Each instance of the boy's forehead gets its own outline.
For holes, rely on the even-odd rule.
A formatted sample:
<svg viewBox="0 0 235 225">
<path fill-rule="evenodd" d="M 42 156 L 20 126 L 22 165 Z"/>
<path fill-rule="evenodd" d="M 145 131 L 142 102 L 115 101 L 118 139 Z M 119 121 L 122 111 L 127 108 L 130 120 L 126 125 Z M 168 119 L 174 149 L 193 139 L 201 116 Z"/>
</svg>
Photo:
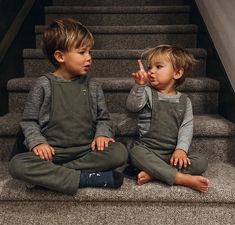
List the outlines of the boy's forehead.
<svg viewBox="0 0 235 225">
<path fill-rule="evenodd" d="M 168 54 L 166 53 L 161 54 L 163 53 L 157 53 L 153 55 L 150 61 L 151 64 L 155 64 L 164 62 L 168 61 L 166 62 L 170 62 L 170 59 Z"/>
</svg>

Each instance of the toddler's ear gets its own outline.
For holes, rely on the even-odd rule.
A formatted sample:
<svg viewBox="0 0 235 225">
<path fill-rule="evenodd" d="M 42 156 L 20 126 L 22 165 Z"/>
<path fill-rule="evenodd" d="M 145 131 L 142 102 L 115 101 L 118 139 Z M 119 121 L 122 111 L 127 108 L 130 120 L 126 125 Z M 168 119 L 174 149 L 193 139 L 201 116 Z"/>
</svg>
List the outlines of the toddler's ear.
<svg viewBox="0 0 235 225">
<path fill-rule="evenodd" d="M 176 79 L 176 80 L 181 78 L 184 73 L 184 69 L 182 68 L 178 69 L 175 70 L 174 79 Z"/>
<path fill-rule="evenodd" d="M 54 52 L 54 56 L 55 58 L 59 63 L 64 62 L 64 55 L 62 51 L 57 50 Z"/>
</svg>

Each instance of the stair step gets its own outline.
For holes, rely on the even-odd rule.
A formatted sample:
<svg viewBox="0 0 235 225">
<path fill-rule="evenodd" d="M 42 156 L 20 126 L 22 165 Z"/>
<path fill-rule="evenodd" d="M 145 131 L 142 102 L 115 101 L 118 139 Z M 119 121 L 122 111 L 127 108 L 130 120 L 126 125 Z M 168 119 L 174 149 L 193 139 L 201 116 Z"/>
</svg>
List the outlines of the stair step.
<svg viewBox="0 0 235 225">
<path fill-rule="evenodd" d="M 189 224 L 193 221 L 198 221 L 194 224 L 209 224 L 234 224 L 235 202 L 235 179 L 234 175 L 235 171 L 234 164 L 230 165 L 226 163 L 211 163 L 205 175 L 210 179 L 210 187 L 208 193 L 202 194 L 185 187 L 179 186 L 174 186 L 170 187 L 157 181 L 140 186 L 136 185 L 136 181 L 125 178 L 123 186 L 117 190 L 113 190 L 97 188 L 89 188 L 79 189 L 77 193 L 73 196 L 65 195 L 40 188 L 36 188 L 31 190 L 26 189 L 25 184 L 10 177 L 7 171 L 7 163 L 1 162 L 0 167 L 2 174 L 2 178 L 0 182 L 0 187 L 1 191 L 0 198 L 1 220 L 7 225 L 18 224 L 18 225 L 29 224 L 76 224 L 79 220 L 79 224 L 97 224 L 112 224 L 121 225 L 126 224 L 127 220 L 129 225 L 140 224 L 154 224 L 158 225 L 167 224 Z M 162 214 L 162 210 L 167 213 Z M 57 222 L 55 223 L 55 216 Z"/>
<path fill-rule="evenodd" d="M 185 48 L 192 48 L 196 47 L 197 35 L 197 25 L 153 25 L 151 26 L 92 26 L 88 27 L 94 36 L 95 42 L 94 49 L 135 49 L 139 47 L 146 48 L 152 47 L 161 44 L 170 44 L 177 45 L 181 46 Z M 36 45 L 39 49 L 41 45 L 42 33 L 45 30 L 46 26 L 36 26 L 35 33 L 36 31 Z"/>
<path fill-rule="evenodd" d="M 186 24 L 189 22 L 189 18 L 190 6 L 144 6 L 114 7 L 111 6 L 101 7 L 100 6 L 94 7 L 64 6 L 48 6 L 44 8 L 45 13 L 45 17 L 46 23 L 49 23 L 51 20 L 61 18 L 73 18 L 79 21 L 85 25 L 124 25 L 122 26 L 131 25 L 143 25 L 166 24 Z"/>
<path fill-rule="evenodd" d="M 235 162 L 235 153 L 234 149 L 235 143 L 235 124 L 216 114 L 207 114 L 203 115 L 194 115 L 194 135 L 191 147 L 193 151 L 201 152 L 207 155 L 210 161 L 217 162 Z M 21 117 L 21 113 L 9 113 L 4 116 L 0 118 L 0 144 L 1 148 L 0 153 L 0 160 L 8 161 L 10 157 L 18 152 L 22 152 L 24 149 L 22 145 L 23 138 L 21 133 L 19 124 Z M 135 114 L 129 114 L 111 113 L 111 118 L 113 122 L 116 135 L 116 139 L 121 141 L 125 144 L 130 148 L 133 144 L 134 140 L 137 136 L 137 120 Z"/>
<path fill-rule="evenodd" d="M 137 59 L 141 58 L 142 50 L 135 49 L 137 50 L 92 50 L 93 60 L 93 64 L 91 70 L 89 74 L 94 77 L 125 77 L 130 76 L 130 74 L 138 69 Z M 23 51 L 24 65 L 24 73 L 26 77 L 37 77 L 50 71 L 54 71 L 54 67 L 46 60 L 41 50 L 39 49 L 26 49 Z M 207 52 L 203 49 L 197 48 L 192 49 L 187 49 L 200 61 L 193 68 L 191 72 L 190 71 L 190 76 L 205 76 L 206 72 L 206 62 Z"/>
<path fill-rule="evenodd" d="M 195 114 L 210 113 L 217 113 L 218 103 L 218 97 L 219 83 L 216 81 L 209 78 L 186 78 L 184 84 L 178 88 L 180 92 L 181 91 L 187 93 L 189 97 L 192 101 L 194 112 Z M 102 84 L 105 95 L 106 101 L 110 113 L 116 112 L 114 113 L 120 112 L 118 113 L 126 112 L 126 107 L 125 105 L 127 96 L 131 89 L 134 84 L 133 78 L 96 78 L 97 81 Z M 24 107 L 25 101 L 27 97 L 28 92 L 36 78 L 17 78 L 9 81 L 7 86 L 9 93 L 9 112 L 22 112 Z"/>
<path fill-rule="evenodd" d="M 146 6 L 151 5 L 149 6 L 158 5 L 182 5 L 184 4 L 184 0 L 114 0 L 116 1 L 105 0 L 99 1 L 101 0 L 88 0 L 90 1 L 84 0 L 53 0 L 53 5 L 70 6 L 74 5 L 74 6 L 78 5 L 83 6 L 134 6 L 132 5 L 141 6 Z"/>
</svg>

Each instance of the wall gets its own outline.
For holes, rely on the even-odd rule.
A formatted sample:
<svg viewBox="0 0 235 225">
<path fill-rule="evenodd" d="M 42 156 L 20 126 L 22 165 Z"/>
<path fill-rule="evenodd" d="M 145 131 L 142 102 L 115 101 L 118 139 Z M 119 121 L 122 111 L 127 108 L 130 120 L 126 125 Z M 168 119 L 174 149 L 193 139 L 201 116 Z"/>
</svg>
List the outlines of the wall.
<svg viewBox="0 0 235 225">
<path fill-rule="evenodd" d="M 219 0 L 195 0 L 196 4 L 199 9 L 205 23 L 212 39 L 215 47 L 218 53 L 232 87 L 235 92 L 235 59 L 234 55 L 235 51 L 235 0 L 227 0 L 223 1 Z"/>
</svg>

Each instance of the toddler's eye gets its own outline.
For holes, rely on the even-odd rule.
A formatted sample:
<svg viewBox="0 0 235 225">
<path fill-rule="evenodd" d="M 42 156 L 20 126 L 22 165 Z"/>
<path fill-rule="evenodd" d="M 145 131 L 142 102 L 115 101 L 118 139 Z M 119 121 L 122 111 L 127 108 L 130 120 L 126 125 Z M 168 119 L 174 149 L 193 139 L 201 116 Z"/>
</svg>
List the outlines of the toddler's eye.
<svg viewBox="0 0 235 225">
<path fill-rule="evenodd" d="M 162 65 L 157 65 L 156 68 L 158 69 L 162 68 Z"/>
</svg>

